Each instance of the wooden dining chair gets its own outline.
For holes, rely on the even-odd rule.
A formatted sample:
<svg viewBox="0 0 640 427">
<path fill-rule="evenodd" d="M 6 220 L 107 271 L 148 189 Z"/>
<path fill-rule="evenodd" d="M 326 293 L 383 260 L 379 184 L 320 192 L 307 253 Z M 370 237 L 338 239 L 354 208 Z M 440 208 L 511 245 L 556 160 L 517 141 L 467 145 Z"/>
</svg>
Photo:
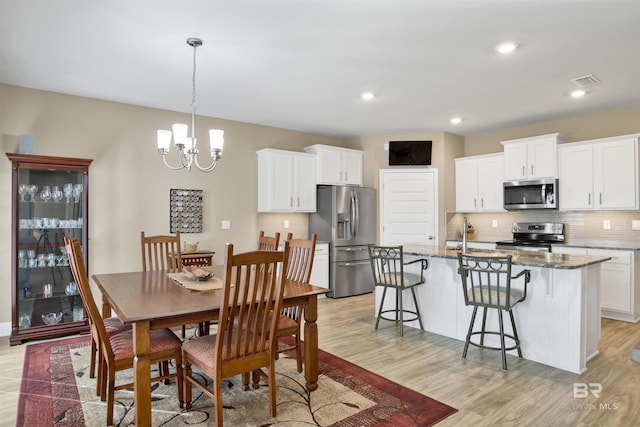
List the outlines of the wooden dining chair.
<svg viewBox="0 0 640 427">
<path fill-rule="evenodd" d="M 142 230 L 141 234 L 142 266 L 143 271 L 155 271 L 162 270 L 168 272 L 178 272 L 182 270 L 182 263 L 180 241 L 180 233 L 178 230 L 175 235 L 162 235 L 146 236 Z"/>
<path fill-rule="evenodd" d="M 89 315 L 88 318 L 91 338 L 90 351 L 90 366 L 89 368 L 90 378 L 96 378 L 96 372 L 100 372 L 101 366 L 101 348 L 100 339 L 95 326 L 91 317 Z M 107 317 L 102 319 L 106 331 L 109 336 L 111 336 L 124 331 L 131 330 L 131 325 L 126 325 L 117 317 Z M 96 383 L 96 394 L 99 395 L 101 388 L 101 377 L 98 373 L 98 377 Z M 85 311 L 88 311 L 85 305 Z"/>
<path fill-rule="evenodd" d="M 133 368 L 134 360 L 133 333 L 131 329 L 113 335 L 109 335 L 91 290 L 83 258 L 80 244 L 78 240 L 65 237 L 65 243 L 73 276 L 78 286 L 83 303 L 99 338 L 99 344 L 101 348 L 98 374 L 100 378 L 101 390 L 100 395 L 102 401 L 107 400 L 107 408 L 106 425 L 113 425 L 113 419 L 115 391 L 134 387 L 133 383 L 122 384 L 116 385 L 116 372 Z M 171 378 L 176 378 L 178 399 L 181 403 L 183 399 L 183 378 L 181 344 L 181 340 L 169 329 L 150 330 L 150 362 L 161 364 L 175 360 L 176 372 L 172 374 L 159 369 L 160 375 L 151 378 L 152 382 L 167 380 Z"/>
<path fill-rule="evenodd" d="M 142 230 L 141 234 L 142 266 L 142 271 L 164 271 L 168 273 L 178 272 L 182 271 L 183 263 L 181 255 L 180 234 L 178 230 L 175 235 L 162 235 L 146 236 Z M 207 329 L 206 325 L 203 324 L 199 325 L 190 325 L 190 327 L 196 326 L 199 334 L 203 334 Z M 186 337 L 186 329 L 187 325 L 182 325 L 181 332 L 182 339 Z"/>
<path fill-rule="evenodd" d="M 284 271 L 288 268 L 289 246 L 286 242 L 283 251 L 256 251 L 234 254 L 232 244 L 227 244 L 224 271 L 224 280 L 218 325 L 216 334 L 199 337 L 183 343 L 184 380 L 184 401 L 182 406 L 190 410 L 192 406 L 192 384 L 202 390 L 214 403 L 215 425 L 223 426 L 222 379 L 240 374 L 248 376 L 249 372 L 258 372 L 267 379 L 271 416 L 276 417 L 275 358 L 277 350 L 277 339 L 276 335 L 278 317 L 272 314 L 280 312 L 284 293 L 285 277 L 277 274 L 278 270 Z M 201 373 L 213 380 L 211 389 L 203 381 Z M 196 376 L 193 372 L 193 366 L 200 370 Z M 266 366 L 267 372 L 262 371 Z"/>
<path fill-rule="evenodd" d="M 280 233 L 276 232 L 273 237 L 269 236 L 265 236 L 264 231 L 260 231 L 259 235 L 258 244 L 258 250 L 269 251 L 277 251 L 278 249 L 279 241 L 280 237 Z"/>
<path fill-rule="evenodd" d="M 288 267 L 286 271 L 286 279 L 305 283 L 309 283 L 313 265 L 317 236 L 314 232 L 311 239 L 292 239 L 292 235 L 290 232 L 287 237 L 289 244 L 290 251 Z M 297 371 L 302 373 L 302 348 L 303 344 L 301 338 L 301 321 L 303 317 L 304 304 L 282 308 L 279 320 L 277 336 L 280 338 L 294 336 L 294 345 L 280 346 L 278 351 L 282 352 L 296 349 Z"/>
</svg>

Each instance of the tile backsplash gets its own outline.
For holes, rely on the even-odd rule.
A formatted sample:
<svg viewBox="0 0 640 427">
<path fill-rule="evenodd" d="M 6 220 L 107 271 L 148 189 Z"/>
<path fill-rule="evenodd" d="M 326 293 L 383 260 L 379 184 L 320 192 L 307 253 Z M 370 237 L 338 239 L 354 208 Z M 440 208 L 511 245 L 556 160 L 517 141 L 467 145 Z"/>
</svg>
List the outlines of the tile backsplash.
<svg viewBox="0 0 640 427">
<path fill-rule="evenodd" d="M 497 213 L 446 213 L 446 240 L 461 240 L 463 219 L 467 215 L 468 222 L 472 224 L 475 230 L 473 234 L 467 235 L 468 239 L 489 242 L 512 239 L 511 225 L 515 222 L 556 222 L 565 224 L 566 243 L 573 245 L 595 245 L 610 246 L 619 243 L 630 243 L 634 246 L 640 246 L 640 230 L 632 230 L 632 220 L 640 220 L 640 211 L 544 211 L 530 210 L 526 211 Z M 610 229 L 603 229 L 604 220 L 610 221 Z M 493 220 L 497 221 L 497 227 L 493 227 Z"/>
<path fill-rule="evenodd" d="M 283 241 L 286 239 L 287 233 L 293 233 L 293 237 L 307 239 L 308 237 L 308 214 L 304 213 L 258 213 L 257 218 L 257 227 L 258 233 L 262 230 L 268 235 L 273 236 L 276 232 L 280 232 L 280 240 Z M 289 228 L 284 227 L 285 221 L 288 221 Z M 258 235 L 256 233 L 256 243 L 258 239 Z"/>
</svg>

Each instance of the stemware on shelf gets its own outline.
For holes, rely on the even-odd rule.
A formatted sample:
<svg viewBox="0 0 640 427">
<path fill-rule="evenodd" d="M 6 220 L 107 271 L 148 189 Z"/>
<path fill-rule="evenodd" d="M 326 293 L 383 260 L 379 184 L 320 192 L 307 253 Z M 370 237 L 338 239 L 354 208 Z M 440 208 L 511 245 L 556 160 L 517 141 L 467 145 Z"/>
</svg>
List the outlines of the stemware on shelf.
<svg viewBox="0 0 640 427">
<path fill-rule="evenodd" d="M 70 203 L 70 199 L 73 194 L 73 184 L 71 183 L 65 183 L 63 187 L 64 195 L 66 198 L 67 203 Z"/>
<path fill-rule="evenodd" d="M 62 190 L 61 192 L 58 186 L 53 186 L 51 193 L 52 199 L 53 197 L 54 202 L 58 202 L 62 199 L 63 195 Z"/>
<path fill-rule="evenodd" d="M 73 193 L 75 200 L 75 202 L 79 202 L 80 200 L 80 196 L 83 190 L 83 188 L 82 184 L 75 184 L 73 188 Z"/>
<path fill-rule="evenodd" d="M 35 195 L 37 194 L 38 190 L 38 186 L 34 184 L 33 184 L 28 187 L 28 192 L 31 198 L 30 202 L 31 201 L 35 201 Z"/>
<path fill-rule="evenodd" d="M 21 197 L 21 201 L 23 202 L 27 201 L 25 200 L 27 193 L 28 195 L 29 186 L 26 184 L 19 184 L 18 190 Z"/>
<path fill-rule="evenodd" d="M 50 188 L 49 186 L 44 186 L 42 192 L 40 193 L 40 197 L 46 202 L 48 202 L 51 197 L 51 193 Z"/>
</svg>

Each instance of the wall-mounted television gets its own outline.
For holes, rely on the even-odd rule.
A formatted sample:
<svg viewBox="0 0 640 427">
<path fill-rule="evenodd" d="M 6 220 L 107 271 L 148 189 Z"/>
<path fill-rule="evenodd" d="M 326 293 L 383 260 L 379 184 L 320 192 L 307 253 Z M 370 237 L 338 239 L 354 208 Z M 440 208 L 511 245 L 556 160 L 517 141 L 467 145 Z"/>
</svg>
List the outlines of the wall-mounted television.
<svg viewBox="0 0 640 427">
<path fill-rule="evenodd" d="M 424 166 L 431 165 L 432 141 L 389 141 L 389 166 L 415 166 L 420 165 Z"/>
</svg>

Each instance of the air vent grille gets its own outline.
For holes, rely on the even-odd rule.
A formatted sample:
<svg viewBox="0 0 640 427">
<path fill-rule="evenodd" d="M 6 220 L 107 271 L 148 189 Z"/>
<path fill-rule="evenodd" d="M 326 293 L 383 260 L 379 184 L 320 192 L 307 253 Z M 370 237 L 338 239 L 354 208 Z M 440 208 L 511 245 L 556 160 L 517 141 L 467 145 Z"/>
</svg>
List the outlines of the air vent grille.
<svg viewBox="0 0 640 427">
<path fill-rule="evenodd" d="M 574 83 L 579 87 L 589 87 L 594 86 L 600 83 L 601 82 L 596 76 L 592 75 L 588 75 L 584 76 L 572 79 L 570 80 Z"/>
</svg>

